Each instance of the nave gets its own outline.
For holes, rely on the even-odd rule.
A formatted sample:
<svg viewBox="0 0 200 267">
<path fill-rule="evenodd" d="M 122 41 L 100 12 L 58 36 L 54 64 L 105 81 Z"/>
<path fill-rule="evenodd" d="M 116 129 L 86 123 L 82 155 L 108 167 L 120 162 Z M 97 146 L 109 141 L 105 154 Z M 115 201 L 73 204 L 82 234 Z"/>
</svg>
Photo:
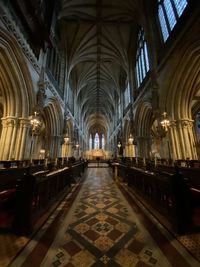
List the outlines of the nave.
<svg viewBox="0 0 200 267">
<path fill-rule="evenodd" d="M 96 168 L 88 168 L 84 175 L 82 182 L 74 186 L 72 190 L 63 201 L 59 204 L 57 208 L 42 227 L 27 244 L 23 250 L 18 255 L 8 266 L 11 267 L 51 267 L 55 267 L 59 266 L 68 267 L 87 267 L 91 266 L 96 267 L 104 266 L 117 267 L 121 266 L 126 267 L 143 267 L 154 266 L 167 267 L 171 266 L 178 267 L 191 267 L 199 266 L 198 262 L 188 253 L 180 243 L 176 240 L 154 219 L 150 219 L 152 216 L 133 200 L 127 192 L 126 186 L 117 181 L 113 180 L 112 173 L 109 168 Z"/>
</svg>

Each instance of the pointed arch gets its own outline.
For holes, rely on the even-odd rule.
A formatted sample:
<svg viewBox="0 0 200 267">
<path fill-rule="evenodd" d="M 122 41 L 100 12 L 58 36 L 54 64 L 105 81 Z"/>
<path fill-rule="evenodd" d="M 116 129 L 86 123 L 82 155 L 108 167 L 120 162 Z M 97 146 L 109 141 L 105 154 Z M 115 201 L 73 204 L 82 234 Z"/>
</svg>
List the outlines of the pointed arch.
<svg viewBox="0 0 200 267">
<path fill-rule="evenodd" d="M 23 118 L 28 117 L 32 110 L 32 106 L 34 106 L 36 102 L 36 99 L 34 95 L 34 91 L 32 82 L 30 74 L 24 55 L 15 39 L 6 32 L 0 28 L 0 89 L 2 94 L 4 111 L 3 114 L 4 117 L 8 116 L 23 117 Z"/>
<path fill-rule="evenodd" d="M 62 133 L 63 131 L 63 125 L 64 119 L 62 111 L 58 101 L 56 98 L 49 98 L 48 103 L 45 107 L 43 112 L 45 125 L 46 125 L 46 149 L 51 157 L 56 157 L 60 155 Z"/>
<path fill-rule="evenodd" d="M 179 55 L 179 60 L 175 59 L 177 63 L 171 70 L 169 78 L 170 83 L 168 85 L 167 96 L 164 93 L 161 100 L 164 102 L 166 101 L 167 113 L 169 110 L 174 117 L 174 119 L 187 118 L 192 119 L 192 107 L 193 99 L 199 94 L 198 92 L 200 87 L 199 83 L 200 67 L 200 40 L 194 40 L 189 46 L 186 42 L 182 48 Z"/>
<path fill-rule="evenodd" d="M 0 94 L 2 98 L 3 115 L 1 119 L 3 125 L 1 133 L 0 146 L 1 144 L 0 158 L 1 160 L 16 159 L 22 159 L 27 157 L 27 147 L 29 142 L 28 137 L 28 126 L 30 125 L 29 116 L 32 112 L 33 106 L 35 107 L 36 99 L 30 74 L 27 63 L 23 53 L 16 40 L 6 31 L 0 28 Z"/>
</svg>

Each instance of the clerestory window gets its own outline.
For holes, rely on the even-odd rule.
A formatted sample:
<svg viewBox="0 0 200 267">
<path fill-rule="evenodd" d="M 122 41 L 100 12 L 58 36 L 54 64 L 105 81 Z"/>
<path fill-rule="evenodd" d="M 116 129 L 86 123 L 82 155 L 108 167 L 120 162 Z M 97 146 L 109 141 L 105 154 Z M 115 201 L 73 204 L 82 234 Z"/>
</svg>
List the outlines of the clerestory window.
<svg viewBox="0 0 200 267">
<path fill-rule="evenodd" d="M 142 30 L 141 29 L 138 35 L 138 47 L 136 55 L 136 73 L 137 87 L 139 88 L 142 82 L 146 76 L 150 68 L 149 61 L 148 51 L 147 47 L 147 43 L 145 39 L 144 31 Z"/>
<path fill-rule="evenodd" d="M 168 39 L 169 36 L 171 31 L 173 30 L 178 20 L 184 11 L 187 6 L 188 2 L 188 0 L 158 0 L 158 16 L 162 34 L 164 42 Z"/>
<path fill-rule="evenodd" d="M 105 138 L 103 133 L 102 136 L 102 149 L 105 149 Z"/>
<path fill-rule="evenodd" d="M 89 140 L 89 150 L 92 150 L 92 135 L 90 133 Z"/>
</svg>

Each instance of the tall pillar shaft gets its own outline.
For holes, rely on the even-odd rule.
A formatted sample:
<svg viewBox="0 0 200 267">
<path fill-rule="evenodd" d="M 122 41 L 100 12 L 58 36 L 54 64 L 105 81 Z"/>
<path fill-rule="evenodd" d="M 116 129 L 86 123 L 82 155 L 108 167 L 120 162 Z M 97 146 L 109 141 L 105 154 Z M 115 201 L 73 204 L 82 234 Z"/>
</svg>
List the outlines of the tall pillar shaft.
<svg viewBox="0 0 200 267">
<path fill-rule="evenodd" d="M 136 156 L 145 157 L 149 157 L 150 153 L 150 137 L 146 136 L 141 136 L 137 137 L 137 143 L 138 155 Z"/>
<path fill-rule="evenodd" d="M 173 122 L 170 130 L 170 140 L 171 146 L 173 153 L 173 158 L 176 159 L 184 159 L 188 158 L 193 159 L 197 159 L 197 153 L 195 145 L 193 127 L 193 121 L 188 119 L 180 119 L 182 120 L 177 120 L 175 124 L 175 122 Z"/>
<path fill-rule="evenodd" d="M 0 157 L 1 160 L 22 159 L 26 158 L 27 148 L 27 142 L 28 130 L 30 123 L 29 119 L 25 118 L 21 118 L 17 119 L 16 117 L 8 116 L 10 117 L 2 118 L 3 129 L 2 127 L 1 141 L 0 142 L 2 147 Z"/>
<path fill-rule="evenodd" d="M 19 141 L 18 155 L 18 159 L 20 159 L 20 160 L 25 158 L 25 151 L 27 151 L 29 136 L 28 137 L 29 131 L 30 123 L 29 119 L 23 118 L 19 118 L 20 122 L 21 136 L 18 137 Z"/>
<path fill-rule="evenodd" d="M 2 125 L 3 125 L 1 137 L 1 150 L 0 159 L 3 160 L 8 160 L 14 157 L 14 143 L 16 138 L 17 124 L 17 118 L 12 116 L 8 116 L 10 117 L 2 118 Z"/>
</svg>

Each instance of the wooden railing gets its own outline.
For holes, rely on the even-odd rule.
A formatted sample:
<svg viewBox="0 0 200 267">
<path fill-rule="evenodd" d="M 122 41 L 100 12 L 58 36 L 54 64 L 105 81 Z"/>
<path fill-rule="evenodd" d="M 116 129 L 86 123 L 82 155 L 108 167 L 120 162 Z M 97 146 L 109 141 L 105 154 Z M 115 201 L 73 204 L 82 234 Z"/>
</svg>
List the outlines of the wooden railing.
<svg viewBox="0 0 200 267">
<path fill-rule="evenodd" d="M 134 167 L 127 166 L 124 164 L 119 164 L 119 162 L 116 166 L 114 163 L 115 169 L 117 165 L 118 172 L 117 175 L 122 178 L 124 182 L 127 182 L 129 186 L 133 188 L 135 193 L 139 196 L 141 201 L 148 204 L 155 211 L 159 213 L 173 226 L 175 231 L 179 233 L 184 233 L 188 231 L 191 224 L 191 219 L 192 205 L 190 189 L 186 181 L 179 171 L 171 173 L 162 171 L 156 172 L 149 171 Z"/>
<path fill-rule="evenodd" d="M 16 233 L 23 234 L 30 234 L 35 223 L 42 215 L 46 213 L 53 203 L 55 203 L 62 196 L 67 193 L 70 188 L 72 183 L 76 183 L 77 179 L 81 177 L 86 166 L 86 162 L 80 161 L 68 167 L 64 167 L 60 169 L 56 169 L 55 167 L 49 171 L 48 169 L 35 172 L 34 173 L 32 167 L 24 168 L 18 168 L 16 169 L 12 168 L 5 170 L 1 170 L 0 175 L 0 180 L 1 184 L 0 191 L 0 217 L 3 216 L 7 219 L 4 224 L 10 224 L 6 227 L 11 227 Z M 5 214 L 10 216 L 5 217 Z"/>
</svg>

